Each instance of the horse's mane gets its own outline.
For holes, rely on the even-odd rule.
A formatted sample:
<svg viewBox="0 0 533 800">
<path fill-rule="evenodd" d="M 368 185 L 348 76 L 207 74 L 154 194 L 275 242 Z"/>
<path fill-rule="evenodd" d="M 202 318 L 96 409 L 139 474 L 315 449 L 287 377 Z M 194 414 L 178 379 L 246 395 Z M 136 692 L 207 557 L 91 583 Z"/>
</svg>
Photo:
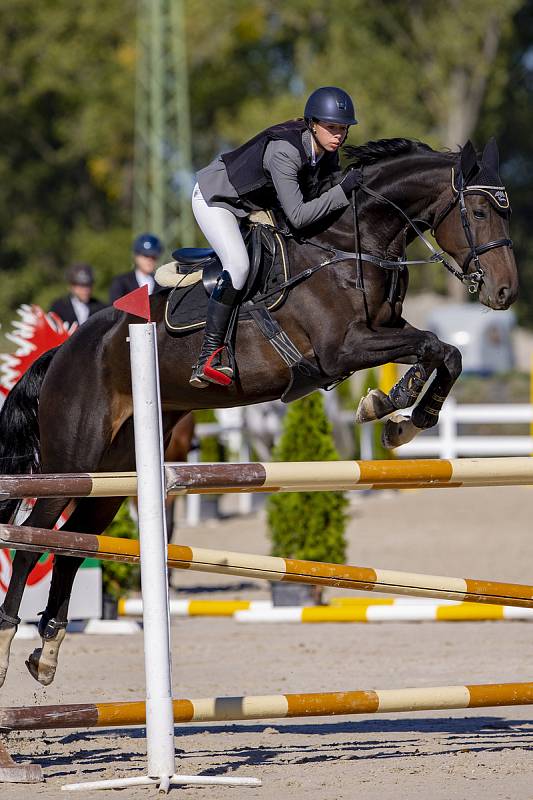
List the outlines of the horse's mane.
<svg viewBox="0 0 533 800">
<path fill-rule="evenodd" d="M 398 138 L 382 139 L 375 141 L 370 141 L 365 144 L 357 146 L 348 145 L 343 148 L 343 154 L 347 157 L 349 166 L 360 166 L 373 164 L 380 160 L 406 154 L 412 153 L 418 150 L 434 152 L 430 146 L 420 141 L 396 137 Z"/>
</svg>

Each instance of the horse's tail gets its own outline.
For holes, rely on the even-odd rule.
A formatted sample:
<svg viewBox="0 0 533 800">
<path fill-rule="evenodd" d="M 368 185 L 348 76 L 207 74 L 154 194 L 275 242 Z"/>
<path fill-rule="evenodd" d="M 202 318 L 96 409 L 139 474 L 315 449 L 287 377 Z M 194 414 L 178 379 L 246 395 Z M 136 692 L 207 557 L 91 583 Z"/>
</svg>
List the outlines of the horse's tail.
<svg viewBox="0 0 533 800">
<path fill-rule="evenodd" d="M 9 393 L 0 412 L 0 474 L 21 474 L 40 471 L 40 440 L 38 416 L 38 401 L 41 388 L 45 376 L 58 347 L 48 351 L 35 361 Z M 0 503 L 0 523 L 7 523 L 14 516 L 22 500 L 6 500 Z"/>
</svg>

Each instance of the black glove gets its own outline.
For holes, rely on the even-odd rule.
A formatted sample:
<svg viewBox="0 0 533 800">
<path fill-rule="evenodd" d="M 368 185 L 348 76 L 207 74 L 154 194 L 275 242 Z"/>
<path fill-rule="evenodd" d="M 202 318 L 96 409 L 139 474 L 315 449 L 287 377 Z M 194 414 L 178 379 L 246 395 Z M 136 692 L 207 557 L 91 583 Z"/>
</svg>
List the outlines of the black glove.
<svg viewBox="0 0 533 800">
<path fill-rule="evenodd" d="M 351 199 L 352 191 L 358 188 L 360 184 L 360 176 L 357 170 L 351 169 L 346 175 L 340 183 L 340 185 L 346 195 L 347 199 Z"/>
</svg>

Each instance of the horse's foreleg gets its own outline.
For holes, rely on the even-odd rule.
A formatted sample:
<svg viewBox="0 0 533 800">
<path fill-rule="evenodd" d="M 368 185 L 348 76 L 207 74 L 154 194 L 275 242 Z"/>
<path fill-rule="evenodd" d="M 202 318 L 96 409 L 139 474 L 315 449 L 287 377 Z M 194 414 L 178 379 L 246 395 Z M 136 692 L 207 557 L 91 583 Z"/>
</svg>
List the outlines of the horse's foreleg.
<svg viewBox="0 0 533 800">
<path fill-rule="evenodd" d="M 444 344 L 445 355 L 442 364 L 437 367 L 435 376 L 429 387 L 409 417 L 405 415 L 395 414 L 386 422 L 383 430 L 382 439 L 384 446 L 388 448 L 394 448 L 406 443 L 411 440 L 422 430 L 430 428 L 437 424 L 440 411 L 455 381 L 461 372 L 462 361 L 460 352 L 454 346 Z"/>
<path fill-rule="evenodd" d="M 360 348 L 371 348 L 365 355 L 369 363 L 362 366 L 376 366 L 389 362 L 404 362 L 408 359 L 416 358 L 416 363 L 410 368 L 387 394 L 379 389 L 372 389 L 362 398 L 357 409 L 355 421 L 359 424 L 381 419 L 398 410 L 414 405 L 435 368 L 442 364 L 445 354 L 445 347 L 435 335 L 426 331 L 420 331 L 406 324 L 403 328 L 393 329 L 383 329 L 364 336 L 362 341 L 357 343 Z"/>
<path fill-rule="evenodd" d="M 444 344 L 445 354 L 443 363 L 437 368 L 435 377 L 420 401 L 413 410 L 412 419 L 418 428 L 425 429 L 432 427 L 437 424 L 440 411 L 454 384 L 461 373 L 462 367 L 462 359 L 460 351 L 452 345 Z"/>
</svg>

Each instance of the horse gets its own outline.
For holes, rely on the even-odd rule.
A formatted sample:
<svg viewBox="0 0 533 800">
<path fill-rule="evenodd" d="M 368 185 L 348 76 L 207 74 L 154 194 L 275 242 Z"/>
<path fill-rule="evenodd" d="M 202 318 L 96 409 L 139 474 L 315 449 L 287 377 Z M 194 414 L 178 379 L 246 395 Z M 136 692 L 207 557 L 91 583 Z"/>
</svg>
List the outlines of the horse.
<svg viewBox="0 0 533 800">
<path fill-rule="evenodd" d="M 469 141 L 459 152 L 441 152 L 410 139 L 386 139 L 346 150 L 350 167 L 360 169 L 360 182 L 349 206 L 335 212 L 311 228 L 286 237 L 293 283 L 284 303 L 272 315 L 306 360 L 313 363 L 325 386 L 359 370 L 392 362 L 412 365 L 388 395 L 375 390 L 363 399 L 356 415 L 359 422 L 381 418 L 417 403 L 410 417 L 390 418 L 385 425 L 385 443 L 396 448 L 421 430 L 437 424 L 439 411 L 461 370 L 460 352 L 430 332 L 416 329 L 402 317 L 402 305 L 408 285 L 409 263 L 405 257 L 405 244 L 420 236 L 433 253 L 427 262 L 441 264 L 479 293 L 480 302 L 493 309 L 506 309 L 515 301 L 518 290 L 517 270 L 509 234 L 509 202 L 498 173 L 498 154 L 496 142 L 490 139 L 480 158 Z M 40 358 L 8 395 L 0 416 L 0 465 L 2 474 L 130 471 L 135 469 L 128 325 L 139 319 L 110 307 L 91 317 L 68 341 Z M 289 378 L 287 366 L 250 318 L 240 320 L 234 335 L 238 371 L 233 386 L 213 386 L 200 390 L 189 387 L 189 377 L 200 348 L 201 330 L 179 338 L 169 335 L 164 326 L 165 291 L 150 296 L 151 317 L 156 324 L 165 447 L 177 422 L 193 409 L 231 407 L 278 399 L 284 394 Z M 60 555 L 55 558 L 50 593 L 38 627 L 42 642 L 25 662 L 32 676 L 44 686 L 52 682 L 56 673 L 59 649 L 65 635 L 72 583 L 82 560 Z M 0 614 L 0 686 L 6 676 L 10 645 L 20 620 L 17 616 L 26 580 L 39 555 L 18 550 L 14 559 L 12 577 Z M 78 498 L 67 528 L 75 532 L 100 533 L 112 522 L 122 498 Z M 51 529 L 69 500 L 38 499 L 24 525 Z M 0 502 L 0 524 L 14 519 L 17 500 Z M 432 230 L 440 252 L 423 235 Z"/>
</svg>

